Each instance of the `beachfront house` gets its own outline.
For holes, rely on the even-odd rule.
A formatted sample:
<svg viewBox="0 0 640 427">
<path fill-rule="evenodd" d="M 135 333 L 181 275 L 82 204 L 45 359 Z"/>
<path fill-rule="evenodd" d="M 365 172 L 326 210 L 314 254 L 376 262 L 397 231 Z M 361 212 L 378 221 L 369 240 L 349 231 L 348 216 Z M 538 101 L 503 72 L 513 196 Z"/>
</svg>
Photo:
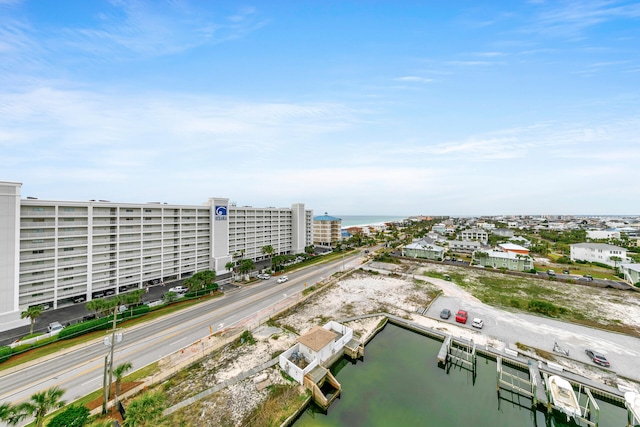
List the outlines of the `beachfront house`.
<svg viewBox="0 0 640 427">
<path fill-rule="evenodd" d="M 443 259 L 445 250 L 444 248 L 428 242 L 425 240 L 419 240 L 403 247 L 402 252 L 403 256 L 410 257 L 427 259 L 440 261 Z"/>
<path fill-rule="evenodd" d="M 534 268 L 533 259 L 528 255 L 510 252 L 491 250 L 486 251 L 475 251 L 472 256 L 472 262 L 474 265 L 478 265 L 489 268 L 503 268 L 514 271 L 528 271 Z"/>
</svg>

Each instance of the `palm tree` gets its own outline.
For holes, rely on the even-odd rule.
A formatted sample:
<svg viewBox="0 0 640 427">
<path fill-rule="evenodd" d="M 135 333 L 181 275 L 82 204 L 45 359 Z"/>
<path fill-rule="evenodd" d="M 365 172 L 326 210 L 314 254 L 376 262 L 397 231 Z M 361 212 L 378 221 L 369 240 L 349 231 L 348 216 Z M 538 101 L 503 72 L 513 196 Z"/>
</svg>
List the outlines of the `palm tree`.
<svg viewBox="0 0 640 427">
<path fill-rule="evenodd" d="M 275 251 L 272 245 L 266 245 L 261 248 L 262 253 L 267 255 L 271 259 Z"/>
<path fill-rule="evenodd" d="M 53 387 L 41 392 L 37 393 L 31 396 L 29 401 L 18 405 L 18 410 L 23 413 L 28 415 L 35 416 L 36 427 L 42 427 L 43 425 L 46 414 L 52 410 L 62 408 L 66 403 L 61 399 L 65 391 L 57 387 Z"/>
<path fill-rule="evenodd" d="M 246 259 L 242 260 L 240 265 L 239 270 L 241 273 L 246 275 L 250 273 L 251 271 L 255 269 L 255 265 L 253 261 L 249 259 Z"/>
<path fill-rule="evenodd" d="M 234 262 L 230 261 L 225 264 L 225 269 L 231 271 L 235 273 L 235 266 L 236 264 Z"/>
<path fill-rule="evenodd" d="M 22 411 L 18 406 L 14 406 L 8 403 L 2 403 L 0 406 L 0 420 L 5 422 L 9 425 L 16 425 L 23 420 L 27 416 L 26 412 Z"/>
<path fill-rule="evenodd" d="M 133 400 L 130 404 L 127 410 L 126 419 L 123 425 L 126 427 L 134 427 L 150 425 L 157 425 L 166 406 L 166 398 L 162 392 L 146 392 L 141 396 Z"/>
<path fill-rule="evenodd" d="M 622 258 L 617 256 L 611 256 L 610 259 L 612 261 L 614 261 L 614 269 L 618 270 L 617 269 L 617 263 L 620 261 L 622 261 Z"/>
<path fill-rule="evenodd" d="M 33 329 L 36 318 L 40 316 L 42 314 L 44 307 L 40 305 L 36 305 L 38 306 L 33 306 L 29 307 L 26 311 L 21 312 L 21 319 L 28 318 L 31 320 L 30 332 L 30 335 L 33 334 Z"/>
<path fill-rule="evenodd" d="M 105 305 L 105 300 L 101 298 L 97 299 L 93 299 L 86 304 L 86 307 L 88 310 L 95 311 L 96 317 L 98 316 L 98 313 L 102 312 L 106 304 Z"/>
<path fill-rule="evenodd" d="M 130 370 L 133 366 L 131 362 L 126 362 L 119 365 L 113 369 L 113 374 L 115 377 L 115 394 L 118 395 L 121 390 L 121 383 L 124 376 L 126 372 Z"/>
</svg>

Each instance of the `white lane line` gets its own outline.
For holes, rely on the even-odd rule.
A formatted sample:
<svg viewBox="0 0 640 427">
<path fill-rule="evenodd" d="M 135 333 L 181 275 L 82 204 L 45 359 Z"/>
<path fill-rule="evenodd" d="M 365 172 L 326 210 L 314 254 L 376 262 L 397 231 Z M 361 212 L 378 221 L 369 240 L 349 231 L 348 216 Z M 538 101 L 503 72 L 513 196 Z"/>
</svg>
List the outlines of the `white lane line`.
<svg viewBox="0 0 640 427">
<path fill-rule="evenodd" d="M 83 383 L 80 385 L 84 386 L 92 382 L 97 380 L 102 379 L 102 376 L 97 376 L 99 377 L 94 378 Z"/>
</svg>

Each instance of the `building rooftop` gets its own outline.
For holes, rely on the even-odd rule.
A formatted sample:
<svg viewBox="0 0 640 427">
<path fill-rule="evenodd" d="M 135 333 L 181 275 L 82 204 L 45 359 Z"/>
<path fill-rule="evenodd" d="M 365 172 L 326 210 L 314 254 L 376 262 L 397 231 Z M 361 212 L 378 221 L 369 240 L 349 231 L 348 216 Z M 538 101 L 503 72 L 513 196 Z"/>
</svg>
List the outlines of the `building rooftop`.
<svg viewBox="0 0 640 427">
<path fill-rule="evenodd" d="M 624 248 L 613 245 L 601 243 L 579 243 L 575 244 L 571 244 L 570 247 L 589 248 L 603 250 L 622 250 L 626 251 L 626 249 Z"/>
<path fill-rule="evenodd" d="M 334 217 L 327 214 L 329 213 L 325 212 L 324 215 L 314 216 L 313 219 L 315 221 L 341 221 L 341 218 Z"/>
<path fill-rule="evenodd" d="M 338 334 L 333 331 L 324 328 L 317 325 L 304 335 L 299 337 L 297 341 L 301 344 L 307 347 L 313 351 L 318 352 L 327 345 L 333 341 L 338 337 Z"/>
</svg>

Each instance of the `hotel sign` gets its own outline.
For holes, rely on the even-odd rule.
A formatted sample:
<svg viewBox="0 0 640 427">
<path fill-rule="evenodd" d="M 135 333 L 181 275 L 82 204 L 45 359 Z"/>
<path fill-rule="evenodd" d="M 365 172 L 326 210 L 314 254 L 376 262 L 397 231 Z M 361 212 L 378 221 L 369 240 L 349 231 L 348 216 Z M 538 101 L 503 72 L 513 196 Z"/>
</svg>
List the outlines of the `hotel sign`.
<svg viewBox="0 0 640 427">
<path fill-rule="evenodd" d="M 215 212 L 214 212 L 216 221 L 226 221 L 227 219 L 227 206 L 215 206 Z"/>
</svg>

